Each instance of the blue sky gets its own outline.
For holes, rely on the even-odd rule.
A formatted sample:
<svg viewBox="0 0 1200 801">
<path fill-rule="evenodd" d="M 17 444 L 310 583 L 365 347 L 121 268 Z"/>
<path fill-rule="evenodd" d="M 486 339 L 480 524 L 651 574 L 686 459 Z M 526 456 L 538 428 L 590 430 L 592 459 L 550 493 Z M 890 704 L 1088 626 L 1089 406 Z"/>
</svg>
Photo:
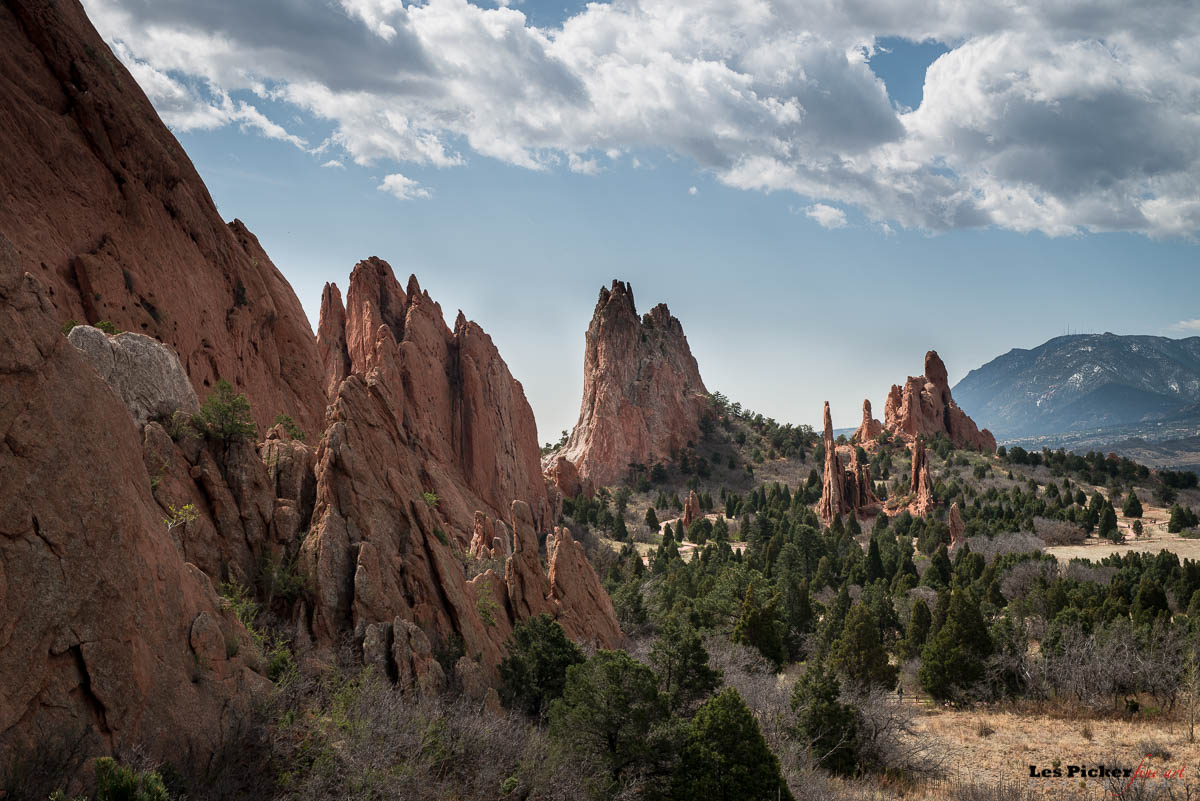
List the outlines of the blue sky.
<svg viewBox="0 0 1200 801">
<path fill-rule="evenodd" d="M 225 63 L 187 61 L 158 49 L 149 12 L 135 1 L 91 0 L 88 10 L 172 126 L 206 182 L 223 216 L 245 220 L 292 284 L 314 324 L 324 281 L 342 285 L 355 261 L 375 254 L 389 261 L 401 279 L 414 272 L 451 320 L 459 307 L 491 334 L 534 408 L 543 442 L 574 423 L 581 393 L 583 337 L 599 288 L 615 277 L 631 282 L 640 310 L 664 300 L 682 322 L 707 385 L 777 419 L 815 425 L 828 398 L 838 427 L 855 426 L 865 396 L 880 415 L 887 388 L 920 370 L 925 349 L 939 350 L 953 380 L 1012 347 L 1032 347 L 1067 330 L 1178 335 L 1194 333 L 1200 277 L 1188 191 L 1195 195 L 1195 163 L 1174 163 L 1169 141 L 1124 168 L 1105 163 L 1121 141 L 1079 142 L 1057 150 L 1055 126 L 1071 129 L 1077 120 L 1026 115 L 986 116 L 984 99 L 968 115 L 946 91 L 955 75 L 941 74 L 927 107 L 921 109 L 927 69 L 943 56 L 935 70 L 979 69 L 971 49 L 1007 37 L 953 29 L 920 44 L 902 35 L 874 35 L 863 58 L 869 74 L 850 57 L 847 75 L 820 72 L 841 57 L 837 47 L 818 48 L 803 73 L 827 88 L 816 95 L 793 83 L 775 91 L 801 108 L 801 127 L 778 169 L 744 168 L 780 140 L 757 141 L 761 123 L 675 99 L 680 113 L 639 129 L 589 111 L 585 123 L 546 135 L 535 96 L 521 118 L 495 125 L 483 113 L 499 113 L 460 76 L 446 84 L 456 103 L 431 109 L 438 120 L 483 108 L 471 124 L 423 125 L 438 136 L 434 156 L 409 156 L 404 148 L 429 148 L 408 123 L 386 143 L 387 157 L 375 152 L 377 132 L 350 103 L 305 99 L 295 86 L 315 80 L 246 49 Z M 586 23 L 602 9 L 528 2 L 523 33 Z M 950 113 L 985 118 L 989 141 L 1016 141 L 1012 151 L 964 149 L 962 129 L 945 127 Z M 1054 65 L 1076 56 L 1089 37 L 1070 28 L 1059 45 L 1026 44 Z M 695 51 L 741 76 L 762 68 L 760 54 L 714 56 L 707 39 Z M 239 85 L 228 64 L 256 64 L 269 85 Z M 412 122 L 430 110 L 388 90 L 387 99 Z M 1136 21 L 1118 20 L 1130 43 L 1154 44 Z M 405 200 L 378 187 L 397 173 L 414 194 Z M 207 36 L 206 20 L 179 16 L 178 32 Z M 868 161 L 874 166 L 839 179 L 827 165 Z M 581 41 L 594 44 L 613 22 L 600 16 Z M 1066 99 L 1089 98 L 1078 114 L 1095 114 L 1095 88 Z M 872 75 L 884 83 L 883 111 L 870 95 Z M 405 36 L 405 17 L 392 19 L 392 44 Z M 928 161 L 897 179 L 896 162 Z M 816 34 L 802 29 L 793 40 L 801 51 Z M 1034 177 L 1027 175 L 1046 153 L 1056 157 Z M 810 153 L 827 151 L 820 172 L 810 165 Z M 988 168 L 975 175 L 971 159 L 980 152 Z M 905 152 L 887 150 L 900 139 L 914 144 Z M 475 12 L 459 3 L 444 18 Z M 862 191 L 846 191 L 846 181 L 862 180 Z M 367 26 L 381 20 L 356 7 Z"/>
</svg>

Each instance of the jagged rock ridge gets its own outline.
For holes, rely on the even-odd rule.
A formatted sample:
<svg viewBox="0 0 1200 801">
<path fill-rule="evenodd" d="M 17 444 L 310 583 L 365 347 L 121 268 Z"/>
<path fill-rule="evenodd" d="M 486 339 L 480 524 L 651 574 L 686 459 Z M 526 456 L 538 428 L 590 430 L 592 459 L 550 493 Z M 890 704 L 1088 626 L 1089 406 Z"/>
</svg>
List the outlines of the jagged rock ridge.
<svg viewBox="0 0 1200 801">
<path fill-rule="evenodd" d="M 639 319 L 629 284 L 614 280 L 610 288 L 602 288 L 586 337 L 584 367 L 584 390 L 579 418 L 560 454 L 575 464 L 582 477 L 602 486 L 627 477 L 630 464 L 646 465 L 671 458 L 675 452 L 700 438 L 700 421 L 706 409 L 707 393 L 679 321 L 673 317 L 665 304 L 659 304 Z"/>
<path fill-rule="evenodd" d="M 973 420 L 955 403 L 949 387 L 945 365 L 934 350 L 926 353 L 924 375 L 908 378 L 903 386 L 893 385 L 886 400 L 884 427 L 893 434 L 911 442 L 920 436 L 931 437 L 939 433 L 947 435 L 956 447 L 970 448 L 990 453 L 996 450 L 995 437 L 986 429 L 980 430 Z"/>
</svg>

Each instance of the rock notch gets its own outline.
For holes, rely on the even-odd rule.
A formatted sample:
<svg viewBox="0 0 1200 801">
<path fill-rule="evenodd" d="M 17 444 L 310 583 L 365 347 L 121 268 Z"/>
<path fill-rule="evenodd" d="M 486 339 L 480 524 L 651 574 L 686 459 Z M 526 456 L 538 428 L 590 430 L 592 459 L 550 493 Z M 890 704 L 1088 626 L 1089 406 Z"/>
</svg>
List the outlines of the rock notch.
<svg viewBox="0 0 1200 801">
<path fill-rule="evenodd" d="M 980 430 L 975 423 L 953 400 L 948 382 L 946 367 L 935 350 L 926 353 L 924 376 L 909 377 L 903 386 L 893 385 L 886 400 L 884 427 L 895 435 L 911 442 L 920 436 L 932 437 L 940 433 L 946 435 L 956 447 L 992 453 L 996 450 L 995 437 L 986 429 Z"/>
<path fill-rule="evenodd" d="M 707 408 L 707 393 L 681 325 L 663 303 L 639 319 L 629 284 L 614 280 L 610 288 L 602 288 L 585 340 L 584 389 L 579 419 L 560 454 L 576 465 L 581 476 L 600 487 L 625 479 L 631 464 L 647 465 L 670 459 L 679 450 L 700 439 L 700 421 Z"/>
</svg>

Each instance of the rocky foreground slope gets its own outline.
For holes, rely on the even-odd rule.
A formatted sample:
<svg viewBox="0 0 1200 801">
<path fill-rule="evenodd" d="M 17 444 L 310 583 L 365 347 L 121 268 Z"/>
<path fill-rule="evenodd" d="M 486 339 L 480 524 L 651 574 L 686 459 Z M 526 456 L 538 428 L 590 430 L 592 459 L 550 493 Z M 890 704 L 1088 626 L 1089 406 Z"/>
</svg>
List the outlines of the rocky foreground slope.
<svg viewBox="0 0 1200 801">
<path fill-rule="evenodd" d="M 289 574 L 293 588 L 264 598 L 288 624 L 287 636 L 299 662 L 318 668 L 347 646 L 406 690 L 436 692 L 453 678 L 485 697 L 514 622 L 548 612 L 578 641 L 611 648 L 622 637 L 610 601 L 571 532 L 553 527 L 559 497 L 542 478 L 532 411 L 489 337 L 460 313 L 452 331 L 414 278 L 402 289 L 386 263 L 372 258 L 354 268 L 344 306 L 336 286 L 326 287 L 319 338 L 314 337 L 289 286 L 241 224 L 223 225 L 199 177 L 136 84 L 96 33 L 75 0 L 13 0 L 0 7 L 0 167 L 6 201 L 0 207 L 0 649 L 0 765 L 67 738 L 92 754 L 142 748 L 152 757 L 199 769 L 234 736 L 245 711 L 271 687 L 272 664 L 218 593 L 234 586 L 273 593 L 277 575 Z M 246 394 L 257 434 L 217 421 L 189 417 L 224 380 L 227 399 Z M 131 333 L 113 335 L 83 324 L 64 336 L 67 321 L 113 324 Z M 270 425 L 281 412 L 299 425 Z"/>
<path fill-rule="evenodd" d="M 660 303 L 639 319 L 630 284 L 614 280 L 610 288 L 602 288 L 585 340 L 584 389 L 579 418 L 563 448 L 553 457 L 562 456 L 572 463 L 582 478 L 602 487 L 627 476 L 630 464 L 648 465 L 670 458 L 681 448 L 700 440 L 700 421 L 707 407 L 707 393 L 680 322 Z"/>
</svg>

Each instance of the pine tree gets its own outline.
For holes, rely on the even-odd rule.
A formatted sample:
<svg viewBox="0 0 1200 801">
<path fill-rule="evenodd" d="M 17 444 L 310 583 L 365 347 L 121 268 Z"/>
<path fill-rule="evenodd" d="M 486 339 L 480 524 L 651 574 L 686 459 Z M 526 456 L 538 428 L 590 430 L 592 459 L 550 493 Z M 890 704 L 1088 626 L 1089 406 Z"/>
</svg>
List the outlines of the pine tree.
<svg viewBox="0 0 1200 801">
<path fill-rule="evenodd" d="M 840 686 L 835 675 L 819 662 L 809 665 L 794 687 L 791 699 L 791 706 L 795 717 L 794 734 L 802 743 L 806 743 L 810 754 L 821 766 L 832 772 L 844 775 L 852 775 L 857 769 L 857 717 L 853 708 L 840 702 Z"/>
<path fill-rule="evenodd" d="M 923 599 L 918 598 L 914 603 L 905 636 L 899 648 L 901 658 L 910 659 L 919 655 L 927 640 L 932 622 L 931 612 Z"/>
<path fill-rule="evenodd" d="M 867 604 L 860 601 L 851 608 L 840 636 L 831 649 L 829 661 L 831 667 L 839 672 L 851 684 L 861 686 L 879 686 L 889 690 L 894 688 L 897 676 L 897 668 L 889 664 L 888 657 L 880 638 L 879 623 Z"/>
<path fill-rule="evenodd" d="M 648 507 L 644 519 L 644 524 L 653 532 L 657 532 L 660 526 L 654 507 Z"/>
<path fill-rule="evenodd" d="M 666 700 L 658 690 L 658 680 L 652 671 L 622 651 L 605 651 L 601 650 L 585 662 L 568 668 L 563 694 L 550 705 L 549 715 L 551 736 L 573 748 L 582 756 L 602 768 L 605 795 L 621 787 L 622 780 L 659 756 L 646 746 L 650 736 L 668 717 Z"/>
<path fill-rule="evenodd" d="M 709 656 L 696 629 L 672 619 L 665 624 L 651 649 L 649 660 L 658 675 L 661 688 L 667 697 L 670 710 L 674 712 L 690 709 L 693 704 L 705 698 L 720 686 L 722 672 L 709 666 Z"/>
<path fill-rule="evenodd" d="M 772 661 L 777 667 L 782 665 L 786 658 L 783 631 L 784 624 L 776 616 L 776 598 L 762 604 L 758 601 L 755 590 L 755 586 L 752 581 L 747 589 L 738 619 L 731 636 L 733 641 L 757 648 L 763 656 Z"/>
<path fill-rule="evenodd" d="M 866 564 L 866 579 L 867 583 L 873 583 L 878 580 L 885 577 L 880 550 L 877 538 L 872 536 L 869 543 Z"/>
<path fill-rule="evenodd" d="M 930 559 L 930 563 L 922 577 L 922 585 L 937 589 L 948 587 L 952 576 L 952 567 L 948 555 L 948 551 L 944 543 L 939 546 Z"/>
<path fill-rule="evenodd" d="M 1098 535 L 1102 538 L 1111 540 L 1117 543 L 1121 542 L 1123 538 L 1119 531 L 1116 518 L 1115 512 L 1111 504 L 1106 504 L 1101 512 Z"/>
<path fill-rule="evenodd" d="M 951 700 L 982 679 L 984 672 L 984 661 L 992 653 L 992 644 L 978 605 L 966 589 L 954 588 L 951 592 L 946 621 L 922 650 L 922 664 L 919 675 L 922 686 L 931 696 L 940 701 Z"/>
<path fill-rule="evenodd" d="M 517 623 L 507 643 L 507 654 L 498 667 L 502 683 L 501 696 L 507 706 L 519 709 L 532 716 L 544 715 L 550 702 L 562 694 L 568 667 L 584 662 L 584 655 L 577 645 L 566 636 L 562 627 L 547 614 L 542 614 Z"/>
<path fill-rule="evenodd" d="M 717 801 L 777 801 L 793 799 L 780 771 L 778 760 L 768 747 L 755 718 L 736 690 L 731 687 L 707 701 L 698 711 L 688 727 L 679 765 L 676 771 L 672 796 L 679 801 L 697 801 L 701 799 Z"/>
</svg>

